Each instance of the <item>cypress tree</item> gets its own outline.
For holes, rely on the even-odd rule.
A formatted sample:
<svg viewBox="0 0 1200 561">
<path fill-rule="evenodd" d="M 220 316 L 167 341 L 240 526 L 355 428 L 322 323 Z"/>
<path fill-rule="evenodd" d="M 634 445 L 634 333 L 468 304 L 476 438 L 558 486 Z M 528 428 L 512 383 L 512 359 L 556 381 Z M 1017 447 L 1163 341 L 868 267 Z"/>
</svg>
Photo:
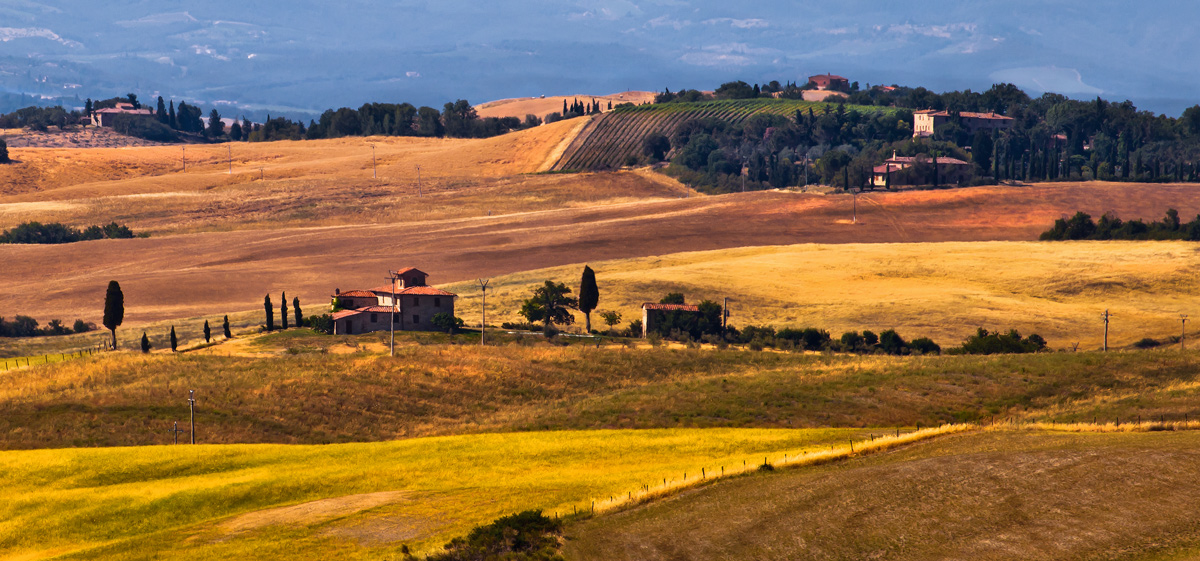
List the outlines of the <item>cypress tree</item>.
<svg viewBox="0 0 1200 561">
<path fill-rule="evenodd" d="M 268 293 L 264 298 L 264 303 L 266 326 L 266 331 L 270 332 L 274 330 L 274 309 Z"/>
<path fill-rule="evenodd" d="M 585 265 L 583 270 L 579 292 L 578 303 L 578 309 L 585 314 L 585 332 L 591 334 L 590 321 L 590 312 L 596 309 L 598 304 L 599 294 L 594 272 L 589 266 Z"/>
<path fill-rule="evenodd" d="M 304 327 L 304 317 L 302 313 L 298 297 L 293 297 L 293 306 L 294 318 L 296 327 Z"/>
<path fill-rule="evenodd" d="M 227 315 L 225 315 L 223 321 L 223 333 L 226 340 L 232 338 L 232 335 L 229 320 Z"/>
<path fill-rule="evenodd" d="M 168 125 L 173 129 L 179 130 L 179 128 L 176 111 L 174 106 L 173 99 L 169 103 Z"/>
<path fill-rule="evenodd" d="M 177 347 L 178 341 L 175 329 L 173 325 L 172 325 L 170 330 L 169 337 L 171 349 L 172 352 L 177 352 Z"/>
<path fill-rule="evenodd" d="M 123 322 L 124 310 L 124 305 L 123 294 L 117 281 L 113 280 L 109 283 L 106 293 L 103 320 L 103 324 L 112 334 L 111 348 L 115 350 L 117 345 L 115 331 Z"/>
<path fill-rule="evenodd" d="M 2 139 L 0 139 L 0 164 L 10 163 L 12 159 L 10 159 L 6 142 Z"/>
<path fill-rule="evenodd" d="M 157 100 L 156 117 L 158 120 L 164 124 L 169 124 L 169 118 L 166 110 L 165 101 L 162 96 L 158 96 Z"/>
<path fill-rule="evenodd" d="M 93 117 L 94 111 L 94 106 L 93 101 L 89 98 L 87 98 L 85 106 L 85 115 L 89 118 Z"/>
<path fill-rule="evenodd" d="M 281 303 L 280 307 L 281 323 L 281 329 L 284 330 L 288 329 L 288 303 L 286 297 L 286 291 L 281 294 Z"/>
<path fill-rule="evenodd" d="M 144 332 L 141 341 L 141 349 L 143 353 L 150 353 L 151 346 L 148 338 L 146 332 Z"/>
<path fill-rule="evenodd" d="M 206 319 L 203 328 L 203 333 L 206 343 L 211 343 L 211 331 L 209 321 Z"/>
</svg>

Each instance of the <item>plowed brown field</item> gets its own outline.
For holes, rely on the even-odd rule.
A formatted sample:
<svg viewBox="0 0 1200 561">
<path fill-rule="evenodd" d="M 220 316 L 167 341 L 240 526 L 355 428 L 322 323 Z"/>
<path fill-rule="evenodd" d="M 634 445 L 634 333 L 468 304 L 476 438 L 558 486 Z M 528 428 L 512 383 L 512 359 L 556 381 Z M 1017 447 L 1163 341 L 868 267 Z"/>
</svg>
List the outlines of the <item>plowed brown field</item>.
<svg viewBox="0 0 1200 561">
<path fill-rule="evenodd" d="M 1200 212 L 1200 188 L 1170 185 L 1057 184 L 1028 187 L 995 187 L 867 195 L 858 197 L 859 224 L 850 224 L 851 197 L 772 192 L 614 203 L 586 207 L 401 223 L 213 232 L 129 240 L 106 240 L 56 246 L 0 246 L 0 259 L 7 263 L 0 278 L 6 288 L 0 296 L 0 309 L 42 318 L 79 316 L 97 322 L 107 280 L 119 279 L 125 291 L 128 323 L 257 308 L 264 294 L 285 291 L 307 302 L 324 302 L 333 290 L 379 285 L 389 268 L 412 265 L 431 273 L 431 282 L 439 284 L 557 265 L 698 250 L 801 243 L 869 243 L 1006 240 L 1032 240 L 1056 218 L 1079 209 L 1096 214 L 1113 209 L 1125 217 L 1158 218 L 1167 207 L 1176 207 L 1185 218 Z M 590 176 L 568 176 L 585 185 Z"/>
</svg>

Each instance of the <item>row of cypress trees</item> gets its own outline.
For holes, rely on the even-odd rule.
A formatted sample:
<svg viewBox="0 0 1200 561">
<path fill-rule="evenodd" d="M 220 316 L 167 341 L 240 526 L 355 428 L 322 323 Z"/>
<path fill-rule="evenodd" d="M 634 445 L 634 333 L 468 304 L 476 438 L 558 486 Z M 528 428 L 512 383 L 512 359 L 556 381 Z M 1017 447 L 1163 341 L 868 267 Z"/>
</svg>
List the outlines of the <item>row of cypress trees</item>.
<svg viewBox="0 0 1200 561">
<path fill-rule="evenodd" d="M 266 325 L 267 332 L 276 330 L 274 318 L 274 308 L 269 293 L 264 298 L 264 305 Z M 281 322 L 278 329 L 285 330 L 289 328 L 288 315 L 288 304 L 286 296 L 286 292 L 281 292 L 280 314 Z M 301 327 L 305 325 L 305 319 L 302 313 L 298 297 L 292 299 L 292 306 L 294 326 Z"/>
</svg>

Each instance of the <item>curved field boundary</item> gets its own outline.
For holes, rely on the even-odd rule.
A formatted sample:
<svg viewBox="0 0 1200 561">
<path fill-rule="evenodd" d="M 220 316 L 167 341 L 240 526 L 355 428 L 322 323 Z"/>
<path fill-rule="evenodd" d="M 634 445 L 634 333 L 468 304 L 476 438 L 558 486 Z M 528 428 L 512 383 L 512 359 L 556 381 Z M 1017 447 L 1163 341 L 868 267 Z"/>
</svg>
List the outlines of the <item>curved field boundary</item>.
<svg viewBox="0 0 1200 561">
<path fill-rule="evenodd" d="M 799 111 L 822 115 L 835 106 L 829 103 L 779 99 L 754 99 L 750 100 L 723 100 L 692 103 L 672 103 L 622 107 L 594 118 L 566 149 L 551 170 L 598 170 L 619 168 L 631 157 L 640 156 L 644 141 L 653 134 L 671 135 L 684 123 L 690 120 L 713 118 L 728 122 L 735 125 L 740 124 L 757 114 L 771 114 L 791 118 Z M 895 111 L 889 108 L 847 105 L 846 111 L 854 110 L 862 113 L 875 113 Z"/>
</svg>

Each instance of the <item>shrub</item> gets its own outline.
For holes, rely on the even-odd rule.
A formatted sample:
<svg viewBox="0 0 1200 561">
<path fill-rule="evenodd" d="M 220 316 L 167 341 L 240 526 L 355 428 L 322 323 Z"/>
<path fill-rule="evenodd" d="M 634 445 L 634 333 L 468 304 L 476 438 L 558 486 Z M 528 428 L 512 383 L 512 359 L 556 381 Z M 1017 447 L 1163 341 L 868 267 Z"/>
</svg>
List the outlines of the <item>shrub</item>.
<svg viewBox="0 0 1200 561">
<path fill-rule="evenodd" d="M 451 314 L 442 312 L 444 313 L 435 314 L 430 320 L 432 324 L 440 330 L 452 334 L 457 332 L 465 323 L 461 318 L 456 317 Z"/>
<path fill-rule="evenodd" d="M 530 510 L 500 518 L 490 524 L 474 528 L 465 538 L 456 538 L 445 545 L 445 552 L 427 556 L 427 561 L 490 561 L 494 560 L 521 561 L 560 559 L 558 551 L 562 529 L 562 522 L 544 516 L 541 511 Z"/>
<path fill-rule="evenodd" d="M 173 129 L 155 119 L 143 116 L 123 115 L 118 115 L 113 119 L 112 129 L 121 134 L 158 142 L 174 142 L 179 138 Z"/>
<path fill-rule="evenodd" d="M 321 314 L 323 315 L 310 316 L 306 318 L 306 322 L 310 328 L 319 333 L 332 334 L 333 332 L 333 320 L 331 314 Z"/>
<path fill-rule="evenodd" d="M 1134 343 L 1135 348 L 1144 349 L 1154 348 L 1160 346 L 1161 342 L 1155 339 L 1151 338 L 1144 338 Z"/>
<path fill-rule="evenodd" d="M 941 354 L 941 347 L 928 337 L 923 337 L 921 338 L 915 339 L 908 344 L 910 348 L 923 354 Z"/>
<path fill-rule="evenodd" d="M 1016 330 L 1011 330 L 1005 334 L 997 332 L 990 332 L 980 327 L 976 334 L 969 337 L 964 342 L 961 347 L 950 350 L 951 354 L 1005 354 L 1038 352 L 1045 349 L 1046 343 L 1043 338 L 1035 334 L 1023 339 Z"/>
</svg>

